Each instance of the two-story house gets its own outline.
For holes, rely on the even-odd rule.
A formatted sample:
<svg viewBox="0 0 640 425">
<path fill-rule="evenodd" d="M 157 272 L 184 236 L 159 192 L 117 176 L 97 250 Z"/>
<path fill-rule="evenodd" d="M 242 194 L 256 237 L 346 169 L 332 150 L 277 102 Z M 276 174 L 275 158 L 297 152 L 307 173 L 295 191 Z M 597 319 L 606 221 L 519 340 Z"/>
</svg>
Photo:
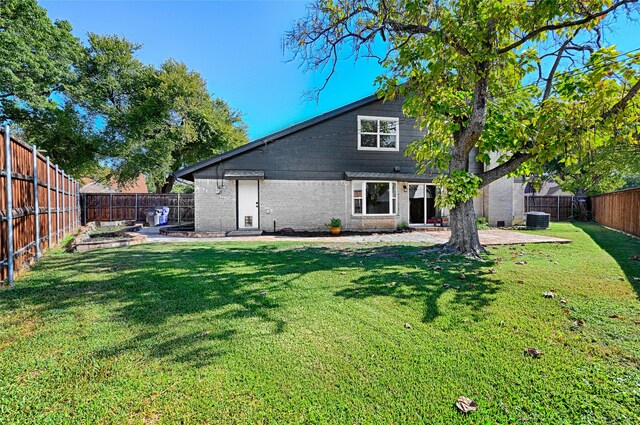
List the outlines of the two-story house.
<svg viewBox="0 0 640 425">
<path fill-rule="evenodd" d="M 436 187 L 432 182 L 434 174 L 418 174 L 416 162 L 404 154 L 408 145 L 422 136 L 413 118 L 405 117 L 402 111 L 402 100 L 385 102 L 371 96 L 175 172 L 176 177 L 195 181 L 195 231 L 261 230 L 266 232 L 288 228 L 299 230 L 327 229 L 325 225 L 331 218 L 341 218 L 344 230 L 390 230 L 405 222 L 412 226 L 446 225 L 448 212 L 435 206 Z M 476 212 L 487 217 L 490 223 L 509 225 L 521 219 L 523 206 L 523 186 L 512 179 L 504 178 L 489 185 L 476 202 Z M 474 166 L 484 166 L 471 159 Z"/>
</svg>

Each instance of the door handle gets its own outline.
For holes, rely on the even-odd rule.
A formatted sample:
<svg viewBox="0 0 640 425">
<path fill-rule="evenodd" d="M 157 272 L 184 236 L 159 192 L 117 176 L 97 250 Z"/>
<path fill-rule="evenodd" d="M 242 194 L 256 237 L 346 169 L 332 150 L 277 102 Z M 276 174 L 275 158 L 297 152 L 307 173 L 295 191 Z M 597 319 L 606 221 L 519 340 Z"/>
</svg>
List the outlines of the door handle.
<svg viewBox="0 0 640 425">
<path fill-rule="evenodd" d="M 256 202 L 256 207 L 259 207 L 259 202 Z"/>
</svg>

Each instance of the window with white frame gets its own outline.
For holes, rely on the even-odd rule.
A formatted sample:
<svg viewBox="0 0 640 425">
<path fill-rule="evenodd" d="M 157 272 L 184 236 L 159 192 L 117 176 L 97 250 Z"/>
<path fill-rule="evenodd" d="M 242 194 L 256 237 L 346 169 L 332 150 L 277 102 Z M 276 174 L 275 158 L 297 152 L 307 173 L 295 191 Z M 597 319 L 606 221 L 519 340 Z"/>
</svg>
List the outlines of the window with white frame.
<svg viewBox="0 0 640 425">
<path fill-rule="evenodd" d="M 399 150 L 399 119 L 397 118 L 358 116 L 358 150 Z"/>
<path fill-rule="evenodd" d="M 352 201 L 354 215 L 396 215 L 397 211 L 397 182 L 382 182 L 352 181 Z"/>
</svg>

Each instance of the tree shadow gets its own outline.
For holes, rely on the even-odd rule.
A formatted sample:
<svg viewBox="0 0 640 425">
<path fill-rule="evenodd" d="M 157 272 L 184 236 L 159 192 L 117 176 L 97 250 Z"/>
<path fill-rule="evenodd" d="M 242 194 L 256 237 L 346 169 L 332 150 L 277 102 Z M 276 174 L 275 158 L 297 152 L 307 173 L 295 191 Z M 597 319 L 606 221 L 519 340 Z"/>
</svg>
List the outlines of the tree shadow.
<svg viewBox="0 0 640 425">
<path fill-rule="evenodd" d="M 618 264 L 622 270 L 638 296 L 640 298 L 640 238 L 636 238 L 607 228 L 599 224 L 591 222 L 575 222 L 574 225 L 586 233 L 596 244 L 610 255 Z"/>
<path fill-rule="evenodd" d="M 94 303 L 108 311 L 109 319 L 125 325 L 131 337 L 110 340 L 93 353 L 97 356 L 106 357 L 141 351 L 149 356 L 199 367 L 209 365 L 224 355 L 229 343 L 286 332 L 288 316 L 282 303 L 292 302 L 285 293 L 301 278 L 310 273 L 354 268 L 357 278 L 351 281 L 356 290 L 343 290 L 327 294 L 350 298 L 377 296 L 393 297 L 403 302 L 413 298 L 425 300 L 424 322 L 434 320 L 439 314 L 436 300 L 447 291 L 456 291 L 454 301 L 468 306 L 478 314 L 493 298 L 499 285 L 485 280 L 481 268 L 491 264 L 451 256 L 438 259 L 436 254 L 421 254 L 422 247 L 407 245 L 382 246 L 360 245 L 297 245 L 293 244 L 233 245 L 196 243 L 192 244 L 151 244 L 97 251 L 81 254 L 53 254 L 41 261 L 30 275 L 0 296 L 0 312 L 29 307 L 44 315 L 59 315 L 61 311 L 72 313 Z M 463 282 L 459 275 L 463 272 L 468 276 Z M 392 281 L 403 283 L 397 286 L 389 286 Z"/>
<path fill-rule="evenodd" d="M 453 293 L 452 303 L 469 308 L 473 321 L 482 320 L 485 316 L 483 311 L 495 298 L 500 286 L 499 281 L 486 279 L 495 261 L 488 258 L 484 261 L 471 259 L 460 255 L 443 255 L 436 252 L 422 252 L 418 254 L 420 265 L 408 271 L 403 271 L 380 268 L 373 264 L 365 269 L 365 274 L 352 282 L 355 287 L 338 291 L 334 294 L 347 299 L 363 299 L 369 297 L 391 297 L 398 300 L 402 304 L 407 304 L 412 299 L 423 299 L 424 309 L 422 321 L 426 323 L 431 322 L 442 314 L 438 305 L 439 298 L 448 293 Z"/>
</svg>

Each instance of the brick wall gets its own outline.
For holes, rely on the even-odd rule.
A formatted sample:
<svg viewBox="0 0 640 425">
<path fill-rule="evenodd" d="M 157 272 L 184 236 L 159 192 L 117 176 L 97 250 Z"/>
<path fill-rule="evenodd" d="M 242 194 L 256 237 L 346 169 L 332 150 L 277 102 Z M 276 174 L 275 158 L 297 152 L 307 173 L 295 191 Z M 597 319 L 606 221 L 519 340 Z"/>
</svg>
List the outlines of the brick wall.
<svg viewBox="0 0 640 425">
<path fill-rule="evenodd" d="M 305 181 L 279 180 L 267 180 L 259 181 L 260 211 L 260 228 L 265 231 L 274 231 L 274 222 L 277 231 L 283 228 L 292 228 L 296 230 L 327 230 L 326 223 L 332 218 L 341 218 L 344 229 L 355 230 L 365 229 L 372 230 L 395 229 L 400 222 L 408 220 L 408 193 L 403 190 L 405 183 L 398 181 L 398 215 L 390 217 L 370 217 L 352 216 L 351 182 L 342 180 Z M 196 231 L 228 231 L 236 229 L 236 181 L 197 178 L 195 184 L 195 223 Z"/>
<path fill-rule="evenodd" d="M 235 181 L 211 179 L 195 179 L 195 190 L 194 194 L 195 202 L 195 227 L 196 231 L 227 231 L 236 229 L 236 188 Z"/>
</svg>

